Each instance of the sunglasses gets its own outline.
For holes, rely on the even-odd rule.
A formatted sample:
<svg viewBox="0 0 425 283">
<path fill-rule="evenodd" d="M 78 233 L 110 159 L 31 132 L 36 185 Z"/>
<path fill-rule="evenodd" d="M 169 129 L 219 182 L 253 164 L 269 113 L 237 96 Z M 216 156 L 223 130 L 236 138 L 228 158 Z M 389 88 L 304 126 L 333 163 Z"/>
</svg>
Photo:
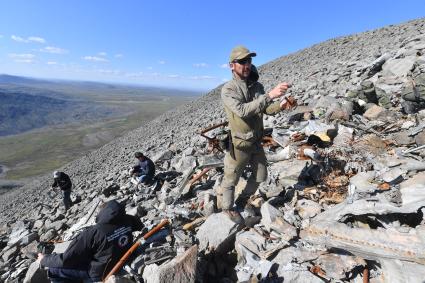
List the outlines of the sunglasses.
<svg viewBox="0 0 425 283">
<path fill-rule="evenodd" d="M 237 63 L 241 65 L 250 64 L 251 64 L 252 60 L 252 58 L 250 57 L 245 57 L 247 58 L 233 60 L 233 63 Z"/>
</svg>

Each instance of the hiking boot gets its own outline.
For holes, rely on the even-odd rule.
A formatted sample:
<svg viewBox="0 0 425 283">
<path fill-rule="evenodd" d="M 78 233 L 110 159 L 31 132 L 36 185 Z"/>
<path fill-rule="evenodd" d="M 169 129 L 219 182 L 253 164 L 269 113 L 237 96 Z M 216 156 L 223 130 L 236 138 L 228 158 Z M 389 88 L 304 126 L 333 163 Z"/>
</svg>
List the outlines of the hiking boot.
<svg viewBox="0 0 425 283">
<path fill-rule="evenodd" d="M 238 211 L 234 210 L 223 210 L 223 213 L 228 216 L 230 220 L 231 220 L 237 224 L 244 224 L 244 220 Z"/>
</svg>

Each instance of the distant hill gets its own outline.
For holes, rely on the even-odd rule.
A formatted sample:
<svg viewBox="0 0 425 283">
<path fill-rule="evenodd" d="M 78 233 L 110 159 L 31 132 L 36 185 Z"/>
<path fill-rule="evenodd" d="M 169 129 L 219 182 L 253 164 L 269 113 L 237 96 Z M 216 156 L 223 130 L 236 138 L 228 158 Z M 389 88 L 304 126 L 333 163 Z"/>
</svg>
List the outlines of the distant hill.
<svg viewBox="0 0 425 283">
<path fill-rule="evenodd" d="M 36 84 L 45 82 L 44 80 L 40 80 L 32 78 L 17 76 L 10 75 L 4 74 L 0 74 L 0 84 Z"/>
<path fill-rule="evenodd" d="M 136 105 L 131 101 L 143 102 L 168 100 L 171 96 L 198 96 L 195 92 L 148 87 L 109 84 L 105 83 L 51 80 L 45 80 L 8 75 L 0 75 L 0 137 L 9 135 L 22 133 L 26 131 L 47 126 L 104 119 L 114 117 L 125 116 L 138 110 Z"/>
<path fill-rule="evenodd" d="M 33 129 L 51 125 L 55 125 L 91 119 L 97 119 L 108 116 L 113 115 L 116 111 L 112 108 L 105 107 L 96 105 L 92 102 L 77 102 L 37 95 L 33 95 L 16 92 L 10 92 L 0 89 L 0 136 L 16 134 Z"/>
</svg>

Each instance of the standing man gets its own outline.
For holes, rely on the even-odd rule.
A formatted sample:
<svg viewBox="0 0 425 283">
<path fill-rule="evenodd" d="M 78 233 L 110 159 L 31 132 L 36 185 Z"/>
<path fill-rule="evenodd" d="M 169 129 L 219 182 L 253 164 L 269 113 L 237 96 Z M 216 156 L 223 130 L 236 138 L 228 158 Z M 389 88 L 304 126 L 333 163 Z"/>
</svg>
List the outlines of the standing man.
<svg viewBox="0 0 425 283">
<path fill-rule="evenodd" d="M 287 107 L 287 100 L 273 103 L 273 99 L 278 98 L 284 95 L 290 86 L 288 83 L 280 83 L 266 95 L 262 84 L 258 82 L 258 74 L 252 72 L 252 57 L 256 57 L 256 53 L 249 51 L 245 46 L 236 46 L 231 52 L 229 60 L 229 66 L 232 72 L 233 78 L 223 86 L 221 93 L 222 102 L 229 121 L 229 125 L 231 132 L 232 143 L 230 146 L 230 151 L 226 153 L 224 161 L 224 177 L 221 185 L 222 195 L 222 209 L 234 222 L 242 222 L 242 219 L 238 211 L 233 207 L 234 199 L 234 193 L 235 187 L 245 167 L 250 164 L 252 169 L 252 173 L 248 179 L 246 188 L 237 201 L 237 207 L 244 207 L 248 199 L 256 190 L 261 182 L 265 181 L 267 177 L 266 159 L 264 151 L 261 145 L 263 134 L 263 114 L 274 114 Z"/>
<path fill-rule="evenodd" d="M 138 183 L 149 184 L 152 180 L 155 174 L 155 166 L 152 160 L 145 156 L 140 152 L 136 152 L 134 157 L 138 160 L 135 166 L 132 167 L 131 173 L 133 176 L 134 174 L 138 181 Z"/>
<path fill-rule="evenodd" d="M 140 231 L 144 227 L 139 218 L 125 213 L 125 206 L 114 199 L 104 204 L 96 218 L 96 224 L 87 228 L 75 237 L 64 253 L 43 254 L 39 253 L 37 259 L 41 267 L 48 269 L 48 275 L 53 283 L 58 283 L 87 282 L 95 282 L 102 281 L 128 249 L 133 245 L 133 231 Z"/>
<path fill-rule="evenodd" d="M 56 189 L 58 186 L 62 192 L 64 206 L 66 211 L 70 208 L 72 204 L 71 197 L 70 198 L 71 193 L 72 183 L 70 178 L 66 173 L 57 171 L 54 171 L 53 175 L 54 179 L 54 183 L 51 186 L 52 189 Z"/>
</svg>

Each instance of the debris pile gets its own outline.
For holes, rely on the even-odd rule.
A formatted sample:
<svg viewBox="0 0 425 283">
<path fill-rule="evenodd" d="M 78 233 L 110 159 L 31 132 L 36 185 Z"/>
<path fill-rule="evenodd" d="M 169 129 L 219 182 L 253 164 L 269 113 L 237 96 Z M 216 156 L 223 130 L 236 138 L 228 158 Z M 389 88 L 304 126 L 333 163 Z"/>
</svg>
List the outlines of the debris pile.
<svg viewBox="0 0 425 283">
<path fill-rule="evenodd" d="M 82 200 L 65 213 L 60 209 L 58 201 L 49 200 L 40 195 L 40 204 L 19 221 L 10 221 L 1 227 L 0 280 L 8 282 L 45 282 L 42 273 L 32 266 L 38 249 L 51 249 L 51 242 L 71 239 L 85 226 L 93 224 L 100 202 L 115 198 L 125 203 L 127 213 L 139 216 L 149 230 L 165 219 L 172 222 L 142 244 L 115 280 L 138 282 L 369 282 L 422 282 L 425 277 L 425 161 L 425 20 L 418 20 L 402 25 L 366 33 L 365 37 L 372 42 L 379 32 L 383 43 L 394 42 L 388 47 L 375 44 L 381 52 L 373 54 L 357 50 L 358 55 L 341 62 L 333 62 L 340 54 L 339 47 L 354 44 L 359 35 L 334 40 L 335 48 L 326 48 L 326 43 L 284 58 L 289 70 L 285 75 L 293 79 L 292 95 L 297 98 L 299 107 L 265 119 L 266 135 L 264 146 L 269 164 L 268 179 L 249 200 L 242 213 L 246 225 L 235 224 L 220 209 L 220 201 L 217 196 L 222 176 L 226 126 L 222 110 L 200 116 L 200 121 L 187 118 L 179 130 L 163 127 L 164 134 L 143 147 L 145 152 L 157 153 L 153 157 L 158 173 L 153 184 L 148 186 L 134 185 L 130 181 L 128 156 L 137 149 L 137 144 L 121 150 L 110 150 L 107 158 L 120 160 L 119 166 L 109 163 L 110 168 L 100 167 L 99 163 L 86 164 L 71 177 L 78 179 L 75 191 Z M 280 59 L 260 68 L 260 77 L 268 88 L 275 83 L 265 72 L 284 67 Z M 219 108 L 219 88 L 205 98 Z M 237 186 L 236 191 L 242 193 L 250 173 L 247 169 Z M 308 54 L 316 68 L 303 72 L 303 60 Z M 166 116 L 152 124 L 153 128 L 173 118 Z M 320 54 L 325 54 L 331 63 L 319 64 Z M 192 107 L 181 112 L 190 118 Z M 295 75 L 290 71 L 298 68 L 300 73 Z M 104 175 L 95 175 L 95 171 L 102 171 Z M 350 56 L 353 48 L 346 47 Z"/>
</svg>

